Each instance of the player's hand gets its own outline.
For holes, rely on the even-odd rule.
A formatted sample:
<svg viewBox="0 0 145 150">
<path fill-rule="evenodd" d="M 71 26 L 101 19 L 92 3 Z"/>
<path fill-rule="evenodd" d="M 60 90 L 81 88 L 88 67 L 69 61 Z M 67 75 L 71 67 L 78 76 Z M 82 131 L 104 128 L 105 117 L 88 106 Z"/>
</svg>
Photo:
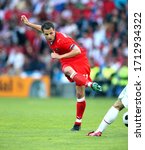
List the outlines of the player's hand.
<svg viewBox="0 0 145 150">
<path fill-rule="evenodd" d="M 61 56 L 59 54 L 55 53 L 51 53 L 51 57 L 54 59 L 61 59 Z"/>
<path fill-rule="evenodd" d="M 21 20 L 24 24 L 28 25 L 29 23 L 28 18 L 24 15 L 21 16 Z"/>
</svg>

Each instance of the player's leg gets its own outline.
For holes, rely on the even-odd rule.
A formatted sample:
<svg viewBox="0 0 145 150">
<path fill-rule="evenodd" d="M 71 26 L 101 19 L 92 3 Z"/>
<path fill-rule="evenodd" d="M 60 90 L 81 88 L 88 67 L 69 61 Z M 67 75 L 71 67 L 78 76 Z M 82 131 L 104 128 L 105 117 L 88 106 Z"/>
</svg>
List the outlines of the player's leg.
<svg viewBox="0 0 145 150">
<path fill-rule="evenodd" d="M 122 91 L 119 96 L 118 99 L 122 101 L 122 103 L 124 106 L 124 107 L 128 109 L 128 86 L 126 86 Z"/>
<path fill-rule="evenodd" d="M 102 133 L 108 126 L 109 125 L 115 121 L 118 115 L 119 111 L 120 111 L 124 108 L 124 104 L 123 106 L 122 101 L 118 100 L 114 103 L 114 104 L 108 111 L 104 117 L 98 128 L 95 132 L 93 131 L 87 134 L 90 136 L 101 136 Z"/>
<path fill-rule="evenodd" d="M 119 111 L 121 111 L 124 107 L 121 101 L 119 100 L 117 100 L 114 104 L 108 111 L 104 117 L 104 118 L 101 123 L 97 130 L 95 131 L 98 131 L 103 132 L 107 127 L 109 125 L 115 121 L 118 115 Z"/>
<path fill-rule="evenodd" d="M 96 90 L 101 91 L 102 91 L 102 89 L 100 85 L 98 83 L 90 81 L 87 76 L 84 75 L 76 72 L 71 66 L 66 66 L 68 67 L 63 68 L 63 71 L 65 75 L 69 77 L 75 82 L 76 82 L 77 85 L 83 86 L 90 87 L 95 91 L 98 91 Z"/>
<path fill-rule="evenodd" d="M 119 111 L 121 111 L 124 107 L 127 108 L 128 108 L 128 100 L 127 85 L 122 91 L 118 97 L 118 99 L 114 104 L 108 111 L 104 117 L 104 118 L 98 128 L 94 133 L 94 131 L 87 134 L 90 136 L 101 136 L 102 133 L 108 126 L 109 125 L 115 121 L 118 115 Z"/>
<path fill-rule="evenodd" d="M 81 127 L 82 119 L 86 106 L 85 93 L 85 86 L 76 86 L 76 95 L 77 99 L 76 106 L 76 120 L 72 129 L 70 130 L 75 131 L 79 131 Z"/>
</svg>

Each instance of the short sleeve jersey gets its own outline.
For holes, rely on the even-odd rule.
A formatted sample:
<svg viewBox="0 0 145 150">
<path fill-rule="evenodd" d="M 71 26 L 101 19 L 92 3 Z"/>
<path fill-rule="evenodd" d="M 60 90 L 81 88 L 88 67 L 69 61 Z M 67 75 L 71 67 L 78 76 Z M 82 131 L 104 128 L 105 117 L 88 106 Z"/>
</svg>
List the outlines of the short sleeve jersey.
<svg viewBox="0 0 145 150">
<path fill-rule="evenodd" d="M 80 54 L 73 57 L 68 58 L 64 58 L 60 60 L 61 64 L 63 64 L 71 62 L 71 63 L 76 62 L 74 63 L 78 62 L 78 63 L 80 62 L 81 64 L 82 61 L 88 63 L 88 60 L 86 56 L 86 52 L 85 49 L 84 49 L 77 44 L 72 38 L 62 33 L 58 32 L 56 32 L 55 39 L 52 43 L 50 42 L 48 42 L 48 44 L 51 50 L 54 52 L 58 53 L 60 55 L 67 53 L 71 51 L 75 45 L 79 47 L 81 51 L 81 53 Z"/>
</svg>

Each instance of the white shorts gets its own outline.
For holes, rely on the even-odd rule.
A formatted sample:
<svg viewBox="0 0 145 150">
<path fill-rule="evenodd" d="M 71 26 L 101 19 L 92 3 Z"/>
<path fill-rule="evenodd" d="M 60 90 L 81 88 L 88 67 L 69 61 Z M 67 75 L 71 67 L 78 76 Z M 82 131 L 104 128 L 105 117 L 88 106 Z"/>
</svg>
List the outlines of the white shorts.
<svg viewBox="0 0 145 150">
<path fill-rule="evenodd" d="M 122 103 L 124 106 L 124 107 L 128 109 L 128 87 L 126 86 L 122 91 L 118 97 L 118 99 L 122 101 Z"/>
</svg>

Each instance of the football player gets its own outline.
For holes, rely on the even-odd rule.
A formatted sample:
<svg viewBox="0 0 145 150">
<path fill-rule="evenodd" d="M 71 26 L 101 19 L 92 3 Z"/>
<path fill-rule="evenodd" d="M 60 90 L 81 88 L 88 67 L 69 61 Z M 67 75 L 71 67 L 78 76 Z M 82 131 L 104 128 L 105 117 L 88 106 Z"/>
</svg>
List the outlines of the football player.
<svg viewBox="0 0 145 150">
<path fill-rule="evenodd" d="M 108 110 L 99 126 L 96 131 L 92 131 L 87 134 L 89 136 L 101 136 L 105 129 L 111 124 L 115 121 L 119 113 L 123 108 L 127 108 L 128 110 L 128 97 L 127 88 L 127 84 L 126 86 L 122 91 L 118 97 L 118 99 L 109 110 Z"/>
<path fill-rule="evenodd" d="M 76 97 L 77 101 L 76 106 L 76 119 L 73 126 L 72 131 L 79 131 L 81 127 L 82 119 L 85 110 L 86 104 L 85 92 L 85 88 L 88 87 L 92 88 L 95 91 L 100 91 L 102 90 L 101 86 L 97 83 L 92 81 L 90 77 L 90 67 L 88 59 L 85 50 L 75 41 L 70 37 L 60 32 L 56 31 L 53 23 L 49 21 L 45 22 L 41 25 L 36 25 L 38 24 L 31 23 L 25 15 L 22 15 L 21 18 L 22 22 L 26 25 L 32 28 L 42 32 L 46 39 L 48 45 L 52 51 L 51 56 L 53 59 L 57 59 L 60 61 L 61 65 L 62 71 L 70 82 L 75 82 L 76 84 Z"/>
</svg>

